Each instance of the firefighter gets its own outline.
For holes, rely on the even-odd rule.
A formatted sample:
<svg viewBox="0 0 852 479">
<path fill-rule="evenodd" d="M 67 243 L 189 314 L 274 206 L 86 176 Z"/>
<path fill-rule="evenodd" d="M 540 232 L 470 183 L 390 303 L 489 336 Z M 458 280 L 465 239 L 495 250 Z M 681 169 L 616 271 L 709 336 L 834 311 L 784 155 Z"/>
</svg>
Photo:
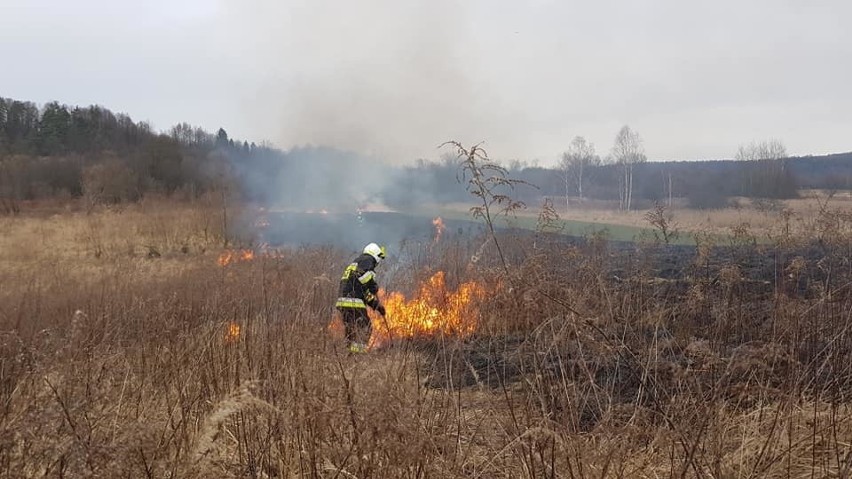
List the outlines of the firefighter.
<svg viewBox="0 0 852 479">
<path fill-rule="evenodd" d="M 375 243 L 370 243 L 364 248 L 363 253 L 347 266 L 341 279 L 339 293 L 335 306 L 340 311 L 345 328 L 345 335 L 347 346 L 350 352 L 357 353 L 366 352 L 367 344 L 371 331 L 371 325 L 367 310 L 368 306 L 384 316 L 386 312 L 377 295 L 378 289 L 374 270 L 378 263 L 385 258 L 386 248 Z"/>
</svg>

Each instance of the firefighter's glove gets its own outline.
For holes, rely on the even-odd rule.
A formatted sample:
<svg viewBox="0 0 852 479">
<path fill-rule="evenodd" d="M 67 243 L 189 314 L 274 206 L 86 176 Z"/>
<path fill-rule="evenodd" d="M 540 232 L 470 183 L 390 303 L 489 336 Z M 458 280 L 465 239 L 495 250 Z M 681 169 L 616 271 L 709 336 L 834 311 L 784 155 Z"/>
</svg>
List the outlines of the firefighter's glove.
<svg viewBox="0 0 852 479">
<path fill-rule="evenodd" d="M 379 304 L 378 306 L 377 304 L 376 310 L 382 317 L 386 316 L 386 311 L 385 307 L 381 304 Z"/>
</svg>

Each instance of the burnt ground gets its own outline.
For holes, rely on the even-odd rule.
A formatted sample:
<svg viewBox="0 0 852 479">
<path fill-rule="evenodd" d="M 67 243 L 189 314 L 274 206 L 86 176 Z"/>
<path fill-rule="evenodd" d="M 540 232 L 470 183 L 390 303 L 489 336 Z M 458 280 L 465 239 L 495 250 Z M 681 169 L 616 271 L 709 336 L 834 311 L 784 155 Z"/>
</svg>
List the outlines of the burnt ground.
<svg viewBox="0 0 852 479">
<path fill-rule="evenodd" d="M 837 373 L 826 370 L 825 357 L 848 357 L 848 347 L 831 339 L 841 333 L 852 294 L 852 264 L 848 250 L 818 243 L 789 248 L 755 245 L 719 246 L 700 258 L 697 247 L 611 243 L 596 251 L 582 239 L 562 239 L 601 259 L 599 263 L 616 303 L 634 305 L 635 311 L 623 310 L 613 322 L 592 326 L 580 324 L 580 333 L 567 324 L 578 319 L 558 314 L 546 320 L 534 333 L 528 330 L 496 336 L 477 335 L 448 347 L 424 341 L 417 344 L 428 359 L 423 371 L 431 388 L 479 387 L 510 390 L 520 387 L 556 401 L 549 407 L 566 408 L 564 392 L 555 390 L 566 383 L 587 384 L 609 390 L 616 402 L 633 404 L 644 390 L 653 390 L 665 397 L 682 386 L 683 377 L 701 394 L 711 389 L 745 407 L 767 395 L 783 395 L 793 371 L 808 377 L 809 385 L 852 392 L 852 381 L 847 372 Z M 593 427 L 603 413 L 588 402 L 578 420 L 582 427 Z M 775 322 L 800 315 L 802 310 L 807 314 L 794 332 L 787 323 L 776 333 Z M 642 324 L 643 313 L 653 317 L 656 311 L 668 319 L 661 325 Z M 643 356 L 651 344 L 663 344 L 652 361 Z M 695 286 L 699 284 L 703 299 L 691 298 Z M 841 366 L 845 360 L 829 361 L 830 368 Z M 815 306 L 832 302 L 818 313 Z M 833 325 L 822 331 L 823 323 Z"/>
<path fill-rule="evenodd" d="M 609 274 L 615 282 L 625 281 L 638 274 L 657 279 L 659 283 L 689 283 L 700 280 L 713 284 L 728 279 L 733 274 L 739 284 L 744 285 L 757 297 L 778 292 L 797 297 L 810 298 L 828 289 L 834 289 L 852 280 L 852 249 L 817 243 L 785 247 L 762 245 L 713 246 L 703 258 L 695 246 L 671 246 L 659 245 L 642 247 L 629 243 L 614 243 L 609 246 Z"/>
<path fill-rule="evenodd" d="M 757 290 L 773 290 L 778 284 L 789 289 L 791 283 L 782 279 L 795 271 L 797 278 L 793 288 L 803 294 L 811 290 L 814 283 L 832 285 L 852 276 L 852 263 L 844 258 L 852 258 L 852 248 L 841 249 L 835 246 L 816 243 L 785 249 L 755 244 L 719 245 L 713 247 L 705 261 L 697 262 L 698 251 L 695 246 L 673 245 L 640 245 L 631 242 L 607 241 L 602 251 L 585 238 L 548 234 L 547 241 L 560 245 L 572 245 L 588 252 L 595 251 L 606 255 L 605 268 L 614 281 L 626 280 L 641 272 L 645 275 L 667 281 L 691 280 L 700 277 L 712 280 L 723 268 L 735 265 L 745 282 L 752 283 Z M 367 212 L 360 215 L 348 213 L 332 213 L 324 215 L 312 213 L 280 212 L 269 214 L 270 226 L 264 231 L 260 240 L 274 246 L 327 244 L 347 250 L 357 251 L 369 242 L 380 242 L 394 247 L 408 241 L 429 243 L 436 233 L 429 217 L 390 212 Z M 445 219 L 445 237 L 459 239 L 481 237 L 485 232 L 484 225 L 475 221 Z M 530 237 L 535 234 L 526 230 L 503 230 L 502 232 L 518 237 Z M 793 263 L 796 258 L 801 258 L 801 271 Z"/>
<path fill-rule="evenodd" d="M 564 378 L 580 382 L 592 379 L 600 387 L 611 387 L 615 395 L 629 402 L 640 388 L 671 387 L 677 371 L 708 371 L 714 368 L 702 363 L 710 358 L 724 366 L 723 381 L 730 391 L 755 380 L 755 372 L 738 369 L 740 363 L 758 364 L 758 371 L 785 371 L 793 364 L 812 364 L 815 352 L 825 348 L 825 340 L 817 336 L 788 353 L 789 347 L 768 341 L 767 327 L 779 314 L 779 296 L 803 304 L 817 303 L 830 291 L 838 293 L 831 300 L 845 304 L 852 281 L 852 247 L 817 243 L 783 247 L 743 242 L 714 246 L 704 253 L 694 246 L 604 241 L 560 235 L 537 236 L 535 240 L 543 250 L 551 252 L 546 265 L 553 271 L 571 272 L 592 261 L 605 279 L 607 289 L 623 304 L 634 304 L 639 312 L 627 313 L 614 330 L 592 328 L 584 338 L 553 342 L 554 337 L 565 334 L 559 319 L 547 324 L 555 330 L 549 335 L 531 335 L 529 331 L 503 334 L 498 337 L 477 335 L 466 340 L 440 344 L 433 340 L 415 340 L 406 345 L 424 352 L 423 374 L 429 387 L 468 387 L 511 388 L 519 384 L 547 388 Z M 378 238 L 391 245 L 405 241 L 429 243 L 436 233 L 429 218 L 393 213 L 335 214 L 280 213 L 272 216 L 264 240 L 274 245 L 328 244 L 353 251 Z M 481 244 L 484 225 L 471 221 L 446 220 L 445 238 L 464 243 Z M 674 345 L 665 350 L 653 366 L 656 384 L 642 384 L 644 362 L 636 359 L 651 341 L 668 341 Z M 512 264 L 520 264 L 528 254 L 525 249 L 535 233 L 525 230 L 501 231 L 508 236 L 507 247 Z M 675 323 L 656 328 L 635 323 L 642 313 L 652 310 L 670 316 Z M 725 326 L 733 332 L 721 339 L 711 336 L 717 333 L 716 317 L 732 317 L 743 325 Z M 705 297 L 695 311 L 684 312 L 683 304 L 692 301 L 690 293 L 697 284 Z M 572 259 L 562 259 L 561 248 L 571 245 L 580 254 Z M 736 311 L 714 312 L 714 308 L 729 307 L 735 303 Z M 714 343 L 711 352 L 704 351 L 704 338 Z M 765 377 L 765 384 L 777 384 L 778 377 Z M 681 331 L 679 342 L 672 343 L 678 327 Z M 720 378 L 706 379 L 706 383 L 719 383 Z M 592 423 L 597 412 L 589 411 Z"/>
</svg>

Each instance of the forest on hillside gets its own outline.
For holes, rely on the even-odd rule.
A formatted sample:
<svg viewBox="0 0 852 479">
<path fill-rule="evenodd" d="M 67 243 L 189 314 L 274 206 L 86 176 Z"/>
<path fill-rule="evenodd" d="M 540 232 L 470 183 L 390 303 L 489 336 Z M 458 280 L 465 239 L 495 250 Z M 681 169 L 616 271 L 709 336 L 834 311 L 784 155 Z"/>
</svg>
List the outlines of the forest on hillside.
<svg viewBox="0 0 852 479">
<path fill-rule="evenodd" d="M 43 105 L 0 97 L 0 214 L 16 214 L 27 202 L 59 198 L 85 198 L 91 205 L 133 202 L 151 194 L 197 197 L 211 191 L 226 192 L 233 198 L 274 206 L 329 207 L 377 202 L 401 209 L 424 203 L 463 201 L 469 196 L 458 180 L 458 163 L 450 150 L 439 151 L 441 161 L 396 161 L 397 166 L 388 166 L 376 160 L 329 147 L 307 146 L 284 150 L 230 138 L 223 127 L 215 133 L 182 122 L 163 132 L 156 132 L 148 124 L 100 106 L 79 107 L 53 102 Z M 639 134 L 625 127 L 618 134 L 611 151 L 602 158 L 580 137 L 568 145 L 559 168 L 532 167 L 516 161 L 504 163 L 506 174 L 531 186 L 520 186 L 512 194 L 526 202 L 538 202 L 543 197 L 575 197 L 617 201 L 625 210 L 650 202 L 686 197 L 694 208 L 726 207 L 731 197 L 783 199 L 795 197 L 801 189 L 852 189 L 852 153 L 815 157 L 794 158 L 756 154 L 742 160 L 661 162 L 647 161 Z"/>
</svg>

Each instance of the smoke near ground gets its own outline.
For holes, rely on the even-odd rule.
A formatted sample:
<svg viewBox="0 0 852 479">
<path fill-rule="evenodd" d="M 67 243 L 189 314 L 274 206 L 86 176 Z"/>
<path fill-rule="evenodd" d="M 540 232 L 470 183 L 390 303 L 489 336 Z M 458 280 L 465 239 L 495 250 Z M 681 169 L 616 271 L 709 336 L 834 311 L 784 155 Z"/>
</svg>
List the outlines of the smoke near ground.
<svg viewBox="0 0 852 479">
<path fill-rule="evenodd" d="M 353 211 L 381 201 L 382 192 L 391 187 L 389 176 L 385 166 L 375 159 L 352 152 L 326 147 L 301 147 L 286 152 L 274 150 L 266 152 L 263 160 L 242 164 L 235 160 L 233 164 L 238 169 L 241 189 L 249 198 L 259 200 L 273 209 L 285 209 L 321 211 Z"/>
<path fill-rule="evenodd" d="M 395 167 L 353 152 L 324 147 L 303 147 L 285 151 L 266 149 L 244 156 L 241 149 L 226 149 L 236 191 L 243 200 L 260 208 L 247 208 L 241 222 L 240 234 L 273 246 L 326 244 L 355 251 L 372 242 L 383 243 L 396 252 L 404 242 L 429 245 L 436 235 L 432 219 L 439 214 L 436 209 L 439 203 L 470 200 L 470 195 L 456 179 L 457 165 L 453 162 L 422 164 L 418 167 Z M 447 221 L 446 226 L 456 235 L 478 234 L 482 226 L 467 220 Z"/>
</svg>

